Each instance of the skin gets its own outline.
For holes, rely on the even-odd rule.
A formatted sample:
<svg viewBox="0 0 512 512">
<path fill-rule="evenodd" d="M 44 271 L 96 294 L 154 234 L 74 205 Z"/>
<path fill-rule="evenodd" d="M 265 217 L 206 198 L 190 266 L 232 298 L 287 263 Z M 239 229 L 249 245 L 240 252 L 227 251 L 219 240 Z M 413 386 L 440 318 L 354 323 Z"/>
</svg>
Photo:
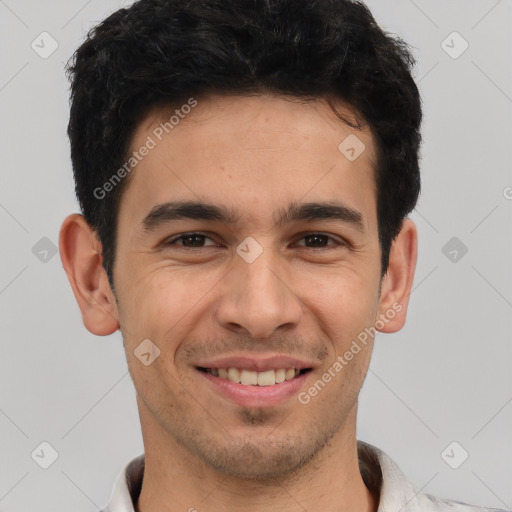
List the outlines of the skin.
<svg viewBox="0 0 512 512">
<path fill-rule="evenodd" d="M 274 95 L 249 97 L 219 96 L 202 97 L 193 111 L 140 162 L 132 174 L 120 204 L 113 294 L 101 264 L 101 243 L 80 214 L 67 216 L 60 233 L 60 254 L 88 331 L 105 336 L 121 328 L 130 372 L 135 385 L 146 458 L 143 488 L 136 507 L 138 512 L 176 512 L 196 508 L 199 512 L 323 510 L 327 512 L 377 511 L 378 499 L 364 485 L 358 466 L 356 440 L 357 398 L 369 366 L 373 339 L 305 406 L 295 396 L 273 407 L 241 407 L 219 393 L 195 367 L 194 362 L 219 356 L 281 354 L 311 361 L 313 367 L 301 391 L 309 389 L 360 334 L 399 303 L 402 308 L 378 331 L 397 332 L 404 325 L 417 257 L 417 232 L 414 223 L 407 218 L 392 246 L 388 270 L 381 283 L 374 171 L 376 150 L 370 129 L 354 130 L 339 120 L 322 98 L 305 105 Z M 232 226 L 215 221 L 175 220 L 145 233 L 140 222 L 156 204 L 178 199 L 215 202 L 240 212 L 240 222 Z M 332 201 L 338 200 L 362 214 L 364 229 L 332 219 L 275 226 L 272 214 L 292 202 Z M 132 151 L 141 147 L 168 112 L 151 111 L 139 124 L 131 144 Z M 366 150 L 352 163 L 337 148 L 349 134 L 355 134 L 365 144 Z M 160 356 L 146 367 L 133 354 L 139 343 L 148 338 L 160 348 Z M 235 250 L 248 235 L 254 238 L 264 250 L 256 260 L 248 264 Z M 196 231 L 208 236 L 191 246 L 191 240 L 165 245 L 172 237 Z M 329 236 L 319 245 L 305 235 L 317 233 Z M 340 105 L 346 115 L 355 115 L 348 105 Z"/>
</svg>

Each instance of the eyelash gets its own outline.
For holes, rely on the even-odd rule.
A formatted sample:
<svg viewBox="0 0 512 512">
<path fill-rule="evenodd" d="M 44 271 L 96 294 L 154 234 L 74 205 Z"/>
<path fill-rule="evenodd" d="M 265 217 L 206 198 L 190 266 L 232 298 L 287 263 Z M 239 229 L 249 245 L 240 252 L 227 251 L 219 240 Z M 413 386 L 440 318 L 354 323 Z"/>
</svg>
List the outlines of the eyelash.
<svg viewBox="0 0 512 512">
<path fill-rule="evenodd" d="M 311 247 L 301 246 L 305 248 L 325 250 L 330 248 L 341 247 L 347 246 L 347 242 L 339 241 L 332 237 L 323 233 L 319 233 L 314 232 L 303 235 L 299 240 L 301 240 L 310 237 L 318 236 L 330 239 L 330 240 L 334 241 L 334 244 L 322 247 Z M 178 245 L 174 242 L 176 241 L 195 236 L 199 236 L 214 241 L 211 237 L 199 232 L 191 232 L 189 233 L 185 233 L 175 237 L 163 243 L 166 246 Z M 191 250 L 191 251 L 203 249 L 205 247 L 186 247 L 182 245 L 181 247 L 184 249 Z"/>
</svg>

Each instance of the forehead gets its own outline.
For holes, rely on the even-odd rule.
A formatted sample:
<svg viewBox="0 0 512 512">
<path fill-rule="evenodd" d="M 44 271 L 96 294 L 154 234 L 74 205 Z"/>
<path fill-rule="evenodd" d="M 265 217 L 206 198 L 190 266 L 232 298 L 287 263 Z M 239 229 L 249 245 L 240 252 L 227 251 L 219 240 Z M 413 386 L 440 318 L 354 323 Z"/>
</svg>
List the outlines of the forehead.
<svg viewBox="0 0 512 512">
<path fill-rule="evenodd" d="M 146 146 L 151 148 L 135 167 L 121 201 L 120 218 L 129 203 L 132 222 L 140 222 L 154 206 L 173 200 L 193 200 L 226 205 L 251 220 L 251 206 L 268 215 L 268 222 L 275 220 L 277 210 L 296 202 L 335 201 L 346 199 L 355 209 L 373 208 L 375 200 L 375 150 L 373 137 L 369 129 L 355 130 L 339 119 L 325 100 L 304 103 L 277 96 L 212 96 L 187 102 L 194 108 L 155 108 L 138 124 L 130 148 L 130 154 Z M 346 119 L 355 121 L 355 112 L 340 103 L 339 110 Z"/>
</svg>

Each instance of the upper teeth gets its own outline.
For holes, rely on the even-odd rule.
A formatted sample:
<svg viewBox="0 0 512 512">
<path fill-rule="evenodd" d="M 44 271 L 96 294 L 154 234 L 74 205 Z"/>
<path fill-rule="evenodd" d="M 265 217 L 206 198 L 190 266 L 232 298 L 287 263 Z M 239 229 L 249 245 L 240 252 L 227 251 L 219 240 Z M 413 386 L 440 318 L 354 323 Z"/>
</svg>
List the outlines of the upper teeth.
<svg viewBox="0 0 512 512">
<path fill-rule="evenodd" d="M 228 379 L 233 382 L 245 385 L 249 385 L 268 386 L 290 380 L 300 373 L 300 370 L 295 368 L 270 370 L 259 372 L 242 369 L 232 368 L 213 368 L 211 369 L 207 369 L 208 373 L 221 378 Z"/>
</svg>

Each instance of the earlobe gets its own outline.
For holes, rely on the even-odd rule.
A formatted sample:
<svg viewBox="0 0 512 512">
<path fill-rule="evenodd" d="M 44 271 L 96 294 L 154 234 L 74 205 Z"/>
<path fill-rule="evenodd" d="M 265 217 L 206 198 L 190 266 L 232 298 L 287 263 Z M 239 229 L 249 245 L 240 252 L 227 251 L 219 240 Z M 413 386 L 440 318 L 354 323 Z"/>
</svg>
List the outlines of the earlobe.
<svg viewBox="0 0 512 512">
<path fill-rule="evenodd" d="M 379 302 L 378 314 L 375 320 L 375 328 L 379 331 L 389 333 L 399 331 L 405 323 L 407 310 L 414 277 L 417 259 L 417 228 L 411 219 L 407 218 L 403 221 L 401 230 L 393 242 L 391 247 L 388 270 L 383 279 L 381 294 Z"/>
<path fill-rule="evenodd" d="M 84 325 L 91 333 L 101 336 L 111 334 L 119 328 L 118 315 L 115 299 L 109 284 L 105 271 L 102 266 L 101 245 L 95 233 L 82 215 L 72 214 L 65 219 L 61 227 L 59 237 L 59 248 L 61 260 L 81 312 Z"/>
</svg>

